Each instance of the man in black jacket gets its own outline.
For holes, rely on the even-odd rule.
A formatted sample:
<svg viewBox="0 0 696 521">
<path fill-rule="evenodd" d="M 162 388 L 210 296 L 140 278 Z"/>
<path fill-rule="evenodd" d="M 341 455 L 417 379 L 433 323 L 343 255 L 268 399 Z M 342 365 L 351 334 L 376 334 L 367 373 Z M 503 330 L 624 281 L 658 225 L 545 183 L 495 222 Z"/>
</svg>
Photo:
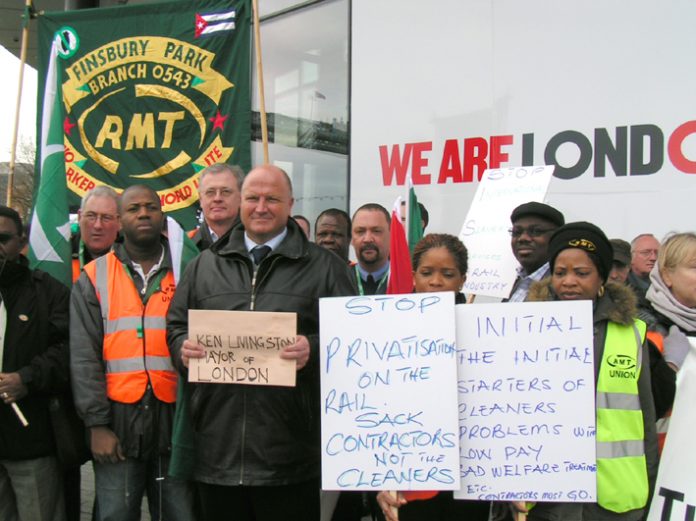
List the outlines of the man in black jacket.
<svg viewBox="0 0 696 521">
<path fill-rule="evenodd" d="M 0 519 L 63 520 L 65 516 L 60 474 L 49 413 L 49 400 L 51 396 L 66 391 L 68 387 L 68 324 L 69 290 L 46 273 L 29 270 L 26 259 L 19 254 L 26 241 L 21 220 L 17 212 L 5 206 L 0 206 L 0 291 L 2 298 L 0 310 L 0 398 L 4 402 L 0 406 Z M 29 422 L 25 428 L 20 421 L 21 414 Z"/>
<path fill-rule="evenodd" d="M 320 460 L 319 397 L 319 329 L 318 300 L 322 297 L 354 295 L 356 291 L 345 263 L 337 256 L 309 242 L 300 227 L 290 218 L 293 202 L 291 182 L 286 173 L 274 166 L 264 165 L 252 170 L 245 179 L 242 189 L 241 222 L 234 225 L 228 237 L 212 246 L 189 264 L 178 287 L 168 314 L 168 340 L 173 359 L 184 373 L 191 357 L 204 357 L 204 349 L 188 339 L 188 309 L 245 310 L 297 313 L 297 341 L 282 350 L 281 357 L 297 362 L 296 387 L 263 386 L 209 383 L 192 385 L 190 407 L 194 425 L 196 452 L 195 474 L 204 520 L 228 519 L 232 511 L 236 520 L 274 521 L 278 519 L 304 521 L 319 520 Z"/>
</svg>

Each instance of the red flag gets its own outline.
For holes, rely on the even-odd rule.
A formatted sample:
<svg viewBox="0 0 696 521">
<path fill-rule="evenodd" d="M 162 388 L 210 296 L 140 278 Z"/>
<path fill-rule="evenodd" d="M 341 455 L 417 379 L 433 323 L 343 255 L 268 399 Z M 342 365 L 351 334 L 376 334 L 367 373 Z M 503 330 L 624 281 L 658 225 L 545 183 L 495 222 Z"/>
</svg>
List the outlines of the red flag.
<svg viewBox="0 0 696 521">
<path fill-rule="evenodd" d="M 412 293 L 413 289 L 413 280 L 412 267 L 409 248 L 406 238 L 405 231 L 400 218 L 400 209 L 401 197 L 399 197 L 395 203 L 392 213 L 390 232 L 390 272 L 387 289 L 387 294 L 397 294 Z"/>
</svg>

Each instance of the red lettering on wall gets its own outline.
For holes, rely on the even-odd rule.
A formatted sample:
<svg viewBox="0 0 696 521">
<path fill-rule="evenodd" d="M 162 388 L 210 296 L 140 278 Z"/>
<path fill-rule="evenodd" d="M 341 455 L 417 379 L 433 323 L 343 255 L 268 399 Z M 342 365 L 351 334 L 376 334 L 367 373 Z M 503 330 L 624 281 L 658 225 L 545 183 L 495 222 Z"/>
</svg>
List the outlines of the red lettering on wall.
<svg viewBox="0 0 696 521">
<path fill-rule="evenodd" d="M 445 184 L 449 178 L 453 183 L 459 183 L 463 181 L 462 176 L 462 168 L 459 150 L 459 141 L 456 139 L 450 139 L 445 142 L 438 180 L 438 184 Z"/>
<path fill-rule="evenodd" d="M 422 142 L 420 143 L 414 143 L 412 148 L 413 152 L 412 171 L 412 181 L 414 185 L 430 184 L 431 180 L 430 174 L 422 171 L 422 169 L 428 166 L 428 158 L 423 157 L 423 152 L 428 152 L 432 150 L 432 142 Z"/>
<path fill-rule="evenodd" d="M 503 146 L 511 145 L 513 142 L 513 135 L 503 135 L 501 136 L 491 136 L 490 141 L 490 153 L 489 164 L 491 169 L 496 168 L 500 168 L 501 164 L 508 162 L 509 158 L 508 153 L 501 150 Z"/>
<path fill-rule="evenodd" d="M 691 120 L 684 123 L 678 127 L 671 135 L 668 142 L 668 151 L 669 157 L 673 165 L 679 170 L 685 173 L 692 174 L 696 174 L 696 161 L 691 161 L 684 156 L 682 149 L 682 144 L 686 137 L 692 134 L 696 133 L 696 121 Z"/>
<path fill-rule="evenodd" d="M 423 156 L 424 153 L 432 150 L 432 142 L 422 142 L 418 143 L 405 143 L 401 152 L 400 145 L 392 145 L 390 152 L 387 145 L 383 145 L 379 146 L 380 157 L 382 170 L 383 182 L 384 186 L 389 186 L 395 183 L 398 185 L 405 185 L 410 163 L 411 167 L 411 176 L 414 184 L 430 184 L 431 180 L 428 173 L 422 170 L 428 166 L 428 158 Z"/>
<path fill-rule="evenodd" d="M 478 137 L 473 138 L 468 138 L 464 140 L 464 161 L 463 182 L 473 182 L 473 175 L 474 167 L 478 168 L 477 175 L 477 180 L 481 181 L 484 171 L 488 168 L 486 158 L 488 154 L 488 143 L 484 138 Z"/>
<path fill-rule="evenodd" d="M 391 186 L 395 180 L 397 185 L 404 185 L 406 180 L 406 176 L 412 150 L 412 144 L 405 144 L 403 154 L 401 154 L 399 145 L 392 145 L 391 150 L 391 154 L 389 154 L 387 145 L 383 145 L 379 146 L 381 164 L 382 170 L 383 182 L 384 186 Z"/>
</svg>

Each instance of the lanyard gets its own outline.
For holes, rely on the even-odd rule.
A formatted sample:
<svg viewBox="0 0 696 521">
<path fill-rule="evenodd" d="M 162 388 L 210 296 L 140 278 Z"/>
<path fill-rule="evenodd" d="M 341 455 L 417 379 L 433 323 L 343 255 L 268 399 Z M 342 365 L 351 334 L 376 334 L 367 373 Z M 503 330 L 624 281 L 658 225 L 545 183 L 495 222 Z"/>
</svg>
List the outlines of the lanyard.
<svg viewBox="0 0 696 521">
<path fill-rule="evenodd" d="M 363 296 L 365 295 L 360 271 L 357 263 L 354 267 L 356 274 L 357 283 L 360 295 Z M 384 275 L 378 280 L 376 291 L 375 289 L 375 294 L 379 294 L 380 289 L 383 283 L 385 283 L 388 278 L 389 274 L 389 270 L 388 268 Z"/>
</svg>

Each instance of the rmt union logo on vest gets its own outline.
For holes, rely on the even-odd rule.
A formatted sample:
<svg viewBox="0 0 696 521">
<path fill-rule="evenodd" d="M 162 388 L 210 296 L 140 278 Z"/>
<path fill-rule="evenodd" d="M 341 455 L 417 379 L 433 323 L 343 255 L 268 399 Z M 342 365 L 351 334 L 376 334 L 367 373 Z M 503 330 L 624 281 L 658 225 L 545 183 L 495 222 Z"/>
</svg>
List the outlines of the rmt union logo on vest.
<svg viewBox="0 0 696 521">
<path fill-rule="evenodd" d="M 628 355 L 612 355 L 608 357 L 607 362 L 611 368 L 609 371 L 609 376 L 613 378 L 625 378 L 636 379 L 636 371 L 635 373 L 636 363 L 635 358 Z"/>
<path fill-rule="evenodd" d="M 233 123 L 221 112 L 220 101 L 234 90 L 234 85 L 212 66 L 215 54 L 193 44 L 167 37 L 137 36 L 112 41 L 82 56 L 77 56 L 65 69 L 63 91 L 67 117 L 63 122 L 66 148 L 66 172 L 69 188 L 79 196 L 98 184 L 108 184 L 119 190 L 136 183 L 147 183 L 158 191 L 165 211 L 173 211 L 190 206 L 196 201 L 198 172 L 212 163 L 227 161 L 234 147 L 224 147 L 221 135 L 226 125 Z"/>
</svg>

